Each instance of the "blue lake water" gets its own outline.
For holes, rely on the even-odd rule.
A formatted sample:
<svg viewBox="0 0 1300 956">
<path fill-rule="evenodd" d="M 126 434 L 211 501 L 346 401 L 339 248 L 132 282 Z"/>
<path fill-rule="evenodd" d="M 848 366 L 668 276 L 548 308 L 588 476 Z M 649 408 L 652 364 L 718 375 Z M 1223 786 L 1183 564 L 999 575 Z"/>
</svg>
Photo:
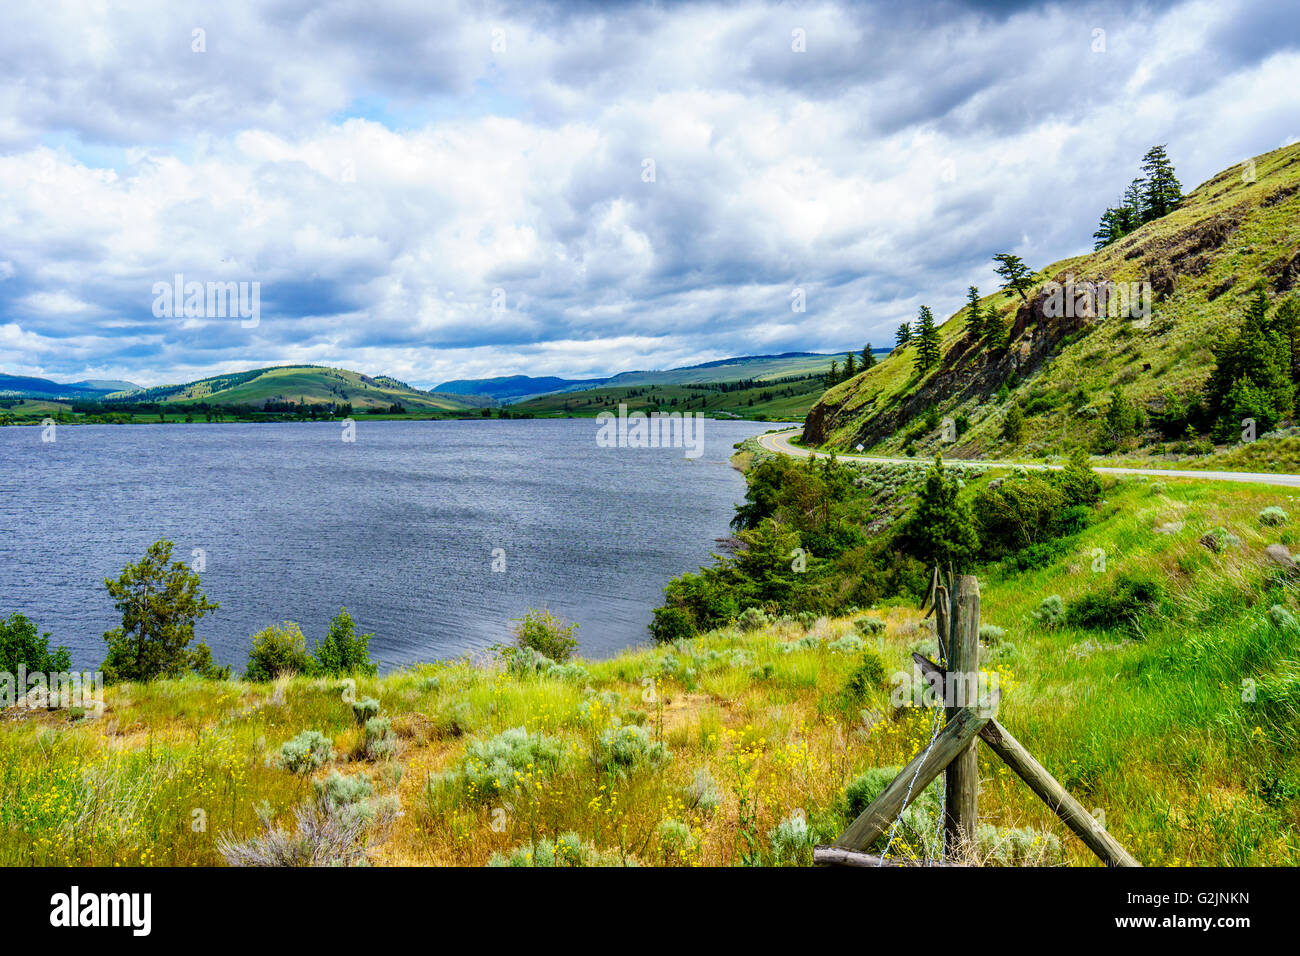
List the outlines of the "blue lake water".
<svg viewBox="0 0 1300 956">
<path fill-rule="evenodd" d="M 119 622 L 103 584 L 160 537 L 176 542 L 175 557 L 192 564 L 203 551 L 202 588 L 221 608 L 200 621 L 196 632 L 222 661 L 243 670 L 250 635 L 274 621 L 297 620 L 313 645 L 340 605 L 346 605 L 361 630 L 374 633 L 370 651 L 386 667 L 480 651 L 509 637 L 509 621 L 531 607 L 544 607 L 579 624 L 580 653 L 599 656 L 648 640 L 647 625 L 669 578 L 707 563 L 744 492 L 744 479 L 727 464 L 736 442 L 772 427 L 761 423 L 706 421 L 702 456 L 688 460 L 681 449 L 598 448 L 595 420 L 367 422 L 362 419 L 352 443 L 343 442 L 339 423 L 59 426 L 53 442 L 42 442 L 40 427 L 0 427 L 0 616 L 21 611 L 73 652 L 74 666 L 93 667 L 104 657 L 103 633 Z M 505 571 L 492 571 L 494 548 L 504 550 Z"/>
</svg>

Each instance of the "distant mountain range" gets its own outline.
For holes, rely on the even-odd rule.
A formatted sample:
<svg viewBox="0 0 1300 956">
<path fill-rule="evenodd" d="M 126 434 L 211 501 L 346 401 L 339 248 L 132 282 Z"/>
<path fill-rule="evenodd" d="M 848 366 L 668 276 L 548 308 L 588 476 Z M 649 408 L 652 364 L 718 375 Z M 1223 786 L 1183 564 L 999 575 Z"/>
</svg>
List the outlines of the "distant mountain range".
<svg viewBox="0 0 1300 956">
<path fill-rule="evenodd" d="M 112 380 L 86 380 L 69 383 L 60 383 L 37 377 L 16 376 L 0 373 L 0 398 L 29 398 L 49 400 L 68 399 L 93 399 L 120 392 L 137 390 L 141 387 L 131 382 Z"/>
<path fill-rule="evenodd" d="M 843 360 L 843 353 L 788 352 L 779 354 L 737 357 L 666 370 L 629 371 L 605 378 L 571 379 L 520 375 L 447 381 L 430 390 L 422 390 L 392 378 L 321 366 L 276 366 L 215 375 L 184 384 L 144 387 L 128 381 L 94 380 L 60 383 L 43 378 L 0 374 L 0 397 L 53 401 L 126 401 L 147 403 L 264 406 L 267 402 L 308 404 L 349 403 L 359 409 L 399 404 L 412 410 L 435 409 L 452 411 L 522 402 L 534 398 L 601 387 L 698 384 L 750 380 L 757 382 L 824 374 L 833 360 Z M 874 350 L 881 356 L 889 350 Z"/>
<path fill-rule="evenodd" d="M 543 396 L 613 386 L 692 384 L 746 380 L 767 381 L 774 379 L 825 373 L 832 360 L 843 361 L 843 353 L 786 352 L 778 354 L 728 358 L 694 365 L 665 370 L 627 371 L 610 377 L 577 380 L 554 377 L 533 377 L 522 375 L 483 379 L 452 380 L 438 385 L 431 391 L 470 395 L 487 395 L 507 405 Z M 889 349 L 877 349 L 872 352 L 880 356 L 888 354 Z"/>
</svg>

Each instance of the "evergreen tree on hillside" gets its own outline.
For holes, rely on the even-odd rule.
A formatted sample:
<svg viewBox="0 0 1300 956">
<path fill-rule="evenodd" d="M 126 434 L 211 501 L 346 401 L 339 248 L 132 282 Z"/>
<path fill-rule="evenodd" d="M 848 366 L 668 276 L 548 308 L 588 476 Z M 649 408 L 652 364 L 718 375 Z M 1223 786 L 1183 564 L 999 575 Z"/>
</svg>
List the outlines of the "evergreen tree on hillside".
<svg viewBox="0 0 1300 956">
<path fill-rule="evenodd" d="M 825 386 L 828 390 L 838 384 L 840 380 L 839 366 L 837 360 L 832 360 L 831 365 L 825 377 Z"/>
<path fill-rule="evenodd" d="M 1122 237 L 1124 233 L 1119 223 L 1120 217 L 1120 210 L 1114 207 L 1108 207 L 1103 213 L 1097 230 L 1093 233 L 1094 243 L 1094 251 L 1099 250 Z"/>
<path fill-rule="evenodd" d="M 1009 338 L 1009 327 L 1002 319 L 998 310 L 991 303 L 985 313 L 982 325 L 985 347 L 994 351 L 1001 351 L 1007 347 Z"/>
<path fill-rule="evenodd" d="M 1023 431 L 1024 416 L 1019 404 L 1013 400 L 1003 418 L 1001 437 L 1014 445 L 1020 442 Z"/>
<path fill-rule="evenodd" d="M 1004 281 L 1003 291 L 1012 290 L 1018 293 L 1024 302 L 1028 303 L 1026 292 L 1032 288 L 1034 273 L 1027 267 L 1019 256 L 1007 253 L 1000 253 L 992 258 L 999 264 L 995 271 Z"/>
<path fill-rule="evenodd" d="M 1267 293 L 1261 284 L 1248 304 L 1242 326 L 1235 334 L 1229 333 L 1210 347 L 1217 362 L 1207 385 L 1210 409 L 1218 425 L 1219 437 L 1227 439 L 1240 431 L 1242 419 L 1255 419 L 1257 434 L 1271 429 L 1278 421 L 1290 415 L 1294 406 L 1294 387 L 1292 379 L 1292 354 L 1280 320 L 1270 323 Z"/>
<path fill-rule="evenodd" d="M 1112 390 L 1110 402 L 1094 443 L 1095 450 L 1099 453 L 1104 454 L 1115 450 L 1128 438 L 1137 433 L 1142 425 L 1143 416 L 1137 405 L 1128 399 L 1121 386 Z"/>
<path fill-rule="evenodd" d="M 920 306 L 917 336 L 917 353 L 914 366 L 921 371 L 926 371 L 939 361 L 940 356 L 939 337 L 933 315 L 928 306 Z"/>
<path fill-rule="evenodd" d="M 909 323 L 902 323 L 897 330 L 895 340 L 895 348 L 905 347 L 912 341 L 912 333 Z"/>
<path fill-rule="evenodd" d="M 1145 174 L 1144 207 L 1144 222 L 1160 218 L 1173 211 L 1182 200 L 1181 186 L 1175 175 L 1173 166 L 1166 153 L 1164 144 L 1150 148 L 1144 157 L 1142 167 Z"/>
<path fill-rule="evenodd" d="M 1125 234 L 1132 231 L 1146 221 L 1145 181 L 1140 177 L 1136 177 L 1130 183 L 1123 196 L 1119 210 Z"/>
<path fill-rule="evenodd" d="M 871 343 L 867 343 L 864 347 L 861 354 L 861 366 L 864 371 L 873 367 L 876 363 L 871 347 Z"/>
<path fill-rule="evenodd" d="M 1292 293 L 1277 308 L 1273 320 L 1273 324 L 1286 344 L 1289 355 L 1290 376 L 1293 382 L 1300 382 L 1300 297 Z"/>
<path fill-rule="evenodd" d="M 858 373 L 855 356 L 853 352 L 847 352 L 842 380 L 846 381 L 853 378 Z"/>
<path fill-rule="evenodd" d="M 984 332 L 983 315 L 979 303 L 980 298 L 978 288 L 971 285 L 968 289 L 968 296 L 967 307 L 969 311 L 967 326 L 967 332 L 978 342 L 982 341 Z"/>
</svg>

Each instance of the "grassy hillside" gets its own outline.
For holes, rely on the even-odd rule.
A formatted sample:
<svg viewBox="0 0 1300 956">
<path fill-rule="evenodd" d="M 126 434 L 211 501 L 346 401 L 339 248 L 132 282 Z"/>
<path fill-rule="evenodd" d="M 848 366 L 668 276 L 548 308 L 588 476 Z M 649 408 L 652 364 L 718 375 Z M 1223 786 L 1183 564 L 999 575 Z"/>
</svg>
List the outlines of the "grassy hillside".
<svg viewBox="0 0 1300 956">
<path fill-rule="evenodd" d="M 357 410 L 400 404 L 410 410 L 455 410 L 490 406 L 494 402 L 486 397 L 424 392 L 385 376 L 373 377 L 349 370 L 312 366 L 283 366 L 210 377 L 183 385 L 158 387 L 132 393 L 125 398 L 132 402 L 159 402 L 182 405 L 203 403 L 216 406 L 242 405 L 260 407 L 267 402 L 292 402 L 302 404 L 350 404 Z"/>
<path fill-rule="evenodd" d="M 541 865 L 554 859 L 551 842 L 561 837 L 560 862 L 670 864 L 807 863 L 811 842 L 833 839 L 858 806 L 928 741 L 932 716 L 923 708 L 891 702 L 891 692 L 913 649 L 933 653 L 934 637 L 913 606 L 885 605 L 851 617 L 766 623 L 746 633 L 734 625 L 686 642 L 631 650 L 611 659 L 509 672 L 493 661 L 443 661 L 358 681 L 355 696 L 339 680 L 286 678 L 272 684 L 188 680 L 110 687 L 103 716 L 11 708 L 0 720 L 0 864 L 219 864 L 218 840 L 248 841 L 263 831 L 253 809 L 264 800 L 276 827 L 294 829 L 293 809 L 313 794 L 309 780 L 281 766 L 281 745 L 310 729 L 331 739 L 332 759 L 308 775 L 334 792 L 369 789 L 364 812 L 375 814 L 366 845 L 375 863 L 482 865 L 494 857 Z M 1295 579 L 1264 557 L 1264 546 L 1296 539 L 1290 525 L 1264 526 L 1256 516 L 1266 506 L 1290 503 L 1273 489 L 1134 479 L 1108 486 L 1102 517 L 1065 551 L 1026 571 L 999 564 L 981 569 L 983 622 L 1006 630 L 987 637 L 981 660 L 1003 690 L 999 719 L 1146 865 L 1300 864 L 1300 681 Z M 1094 865 L 1096 861 L 1019 781 L 982 748 L 980 808 L 985 861 Z M 1142 618 L 1141 630 L 1050 625 L 1032 615 L 1045 597 L 1110 593 L 1119 575 L 1148 573 L 1170 583 L 1164 600 Z M 906 824 L 892 850 L 914 856 L 935 831 L 937 794 L 930 793 Z M 389 731 L 369 747 L 349 700 L 374 697 Z M 1220 526 L 1240 539 L 1217 554 L 1198 543 L 1202 533 Z M 881 634 L 863 639 L 854 621 L 866 615 L 885 622 Z M 333 770 L 367 784 L 326 783 Z M 1097 548 L 1107 554 L 1106 570 L 1095 572 Z"/>
<path fill-rule="evenodd" d="M 809 443 L 844 449 L 860 443 L 882 453 L 897 453 L 909 445 L 924 453 L 942 446 L 941 431 L 923 422 L 929 407 L 968 426 L 946 454 L 962 457 L 1008 455 L 1047 456 L 1089 443 L 1117 385 L 1153 419 L 1170 403 L 1200 395 L 1214 364 L 1209 345 L 1220 331 L 1238 325 L 1255 282 L 1264 280 L 1274 306 L 1300 282 L 1300 149 L 1295 144 L 1255 158 L 1255 181 L 1243 181 L 1244 166 L 1231 167 L 1195 189 L 1176 211 L 1141 228 L 1102 250 L 1051 264 L 1038 274 L 1038 281 L 1075 279 L 1151 282 L 1157 297 L 1149 322 L 1105 317 L 1094 320 L 1046 317 L 1041 296 L 1026 305 L 1013 293 L 998 293 L 982 300 L 1014 325 L 1011 346 L 1004 352 L 989 352 L 966 335 L 967 311 L 957 312 L 940 326 L 943 359 L 925 375 L 914 372 L 915 345 L 897 351 L 875 368 L 830 390 L 810 413 L 804 437 Z M 1170 460 L 1200 456 L 1211 450 L 1203 438 L 1165 440 L 1150 426 L 1133 440 L 1129 451 Z M 1022 438 L 1013 444 L 1000 437 L 1008 403 L 997 396 L 1004 384 L 1026 415 Z"/>
<path fill-rule="evenodd" d="M 740 357 L 666 370 L 629 371 L 608 378 L 579 380 L 545 377 L 513 376 L 489 379 L 449 381 L 436 387 L 435 392 L 451 391 L 464 395 L 487 395 L 508 403 L 523 403 L 536 399 L 595 389 L 630 389 L 635 387 L 725 383 L 747 381 L 767 383 L 789 378 L 801 378 L 825 374 L 832 361 L 843 361 L 844 355 L 826 355 L 811 353 L 785 353 L 774 355 Z M 552 403 L 544 403 L 538 408 L 550 412 Z"/>
<path fill-rule="evenodd" d="M 511 409 L 520 413 L 531 413 L 539 417 L 594 416 L 603 411 L 617 411 L 619 404 L 626 404 L 629 411 L 702 412 L 715 416 L 778 421 L 800 421 L 824 391 L 824 383 L 820 375 L 752 383 L 709 383 L 605 387 L 543 396 L 512 405 Z"/>
<path fill-rule="evenodd" d="M 756 356 L 730 359 L 674 369 L 651 371 L 630 371 L 614 376 L 604 384 L 611 386 L 623 386 L 729 382 L 743 380 L 766 381 L 782 378 L 807 376 L 816 374 L 824 375 L 833 360 L 843 363 L 844 355 L 803 354 L 797 353 L 774 356 Z"/>
</svg>

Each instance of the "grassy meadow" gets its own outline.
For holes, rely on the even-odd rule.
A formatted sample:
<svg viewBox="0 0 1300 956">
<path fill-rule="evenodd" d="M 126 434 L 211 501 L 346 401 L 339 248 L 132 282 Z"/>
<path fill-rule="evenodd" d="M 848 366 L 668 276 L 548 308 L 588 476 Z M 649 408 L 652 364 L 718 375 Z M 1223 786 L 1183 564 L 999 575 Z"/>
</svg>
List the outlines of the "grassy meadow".
<svg viewBox="0 0 1300 956">
<path fill-rule="evenodd" d="M 363 793 L 363 853 L 379 865 L 621 865 L 757 865 L 810 863 L 812 844 L 829 841 L 931 736 L 933 712 L 891 699 L 896 674 L 910 671 L 910 651 L 934 652 L 934 636 L 912 606 L 882 605 L 847 617 L 747 622 L 675 644 L 635 648 L 609 659 L 504 667 L 500 658 L 432 663 L 354 682 L 288 676 L 271 683 L 190 679 L 109 686 L 103 715 L 16 707 L 0 714 L 0 865 L 209 865 L 223 863 L 220 847 L 249 841 L 269 827 L 293 835 L 296 811 L 323 791 Z M 1100 519 L 1040 567 L 993 565 L 979 571 L 987 632 L 981 660 L 1003 691 L 999 720 L 1145 865 L 1295 865 L 1300 862 L 1300 760 L 1300 648 L 1295 579 L 1266 558 L 1265 546 L 1294 540 L 1289 524 L 1262 525 L 1257 515 L 1271 505 L 1294 512 L 1294 501 L 1276 488 L 1129 478 L 1108 485 Z M 990 752 L 981 750 L 981 862 L 1096 865 L 1090 853 Z M 1133 571 L 1168 582 L 1158 608 L 1135 622 L 1086 629 L 1053 622 L 1043 599 L 1106 593 Z M 937 831 L 939 798 L 933 787 L 906 817 L 889 851 L 895 856 L 924 856 Z M 331 741 L 306 763 L 282 747 L 307 730 Z M 1199 540 L 1216 527 L 1229 535 L 1218 552 Z"/>
</svg>

